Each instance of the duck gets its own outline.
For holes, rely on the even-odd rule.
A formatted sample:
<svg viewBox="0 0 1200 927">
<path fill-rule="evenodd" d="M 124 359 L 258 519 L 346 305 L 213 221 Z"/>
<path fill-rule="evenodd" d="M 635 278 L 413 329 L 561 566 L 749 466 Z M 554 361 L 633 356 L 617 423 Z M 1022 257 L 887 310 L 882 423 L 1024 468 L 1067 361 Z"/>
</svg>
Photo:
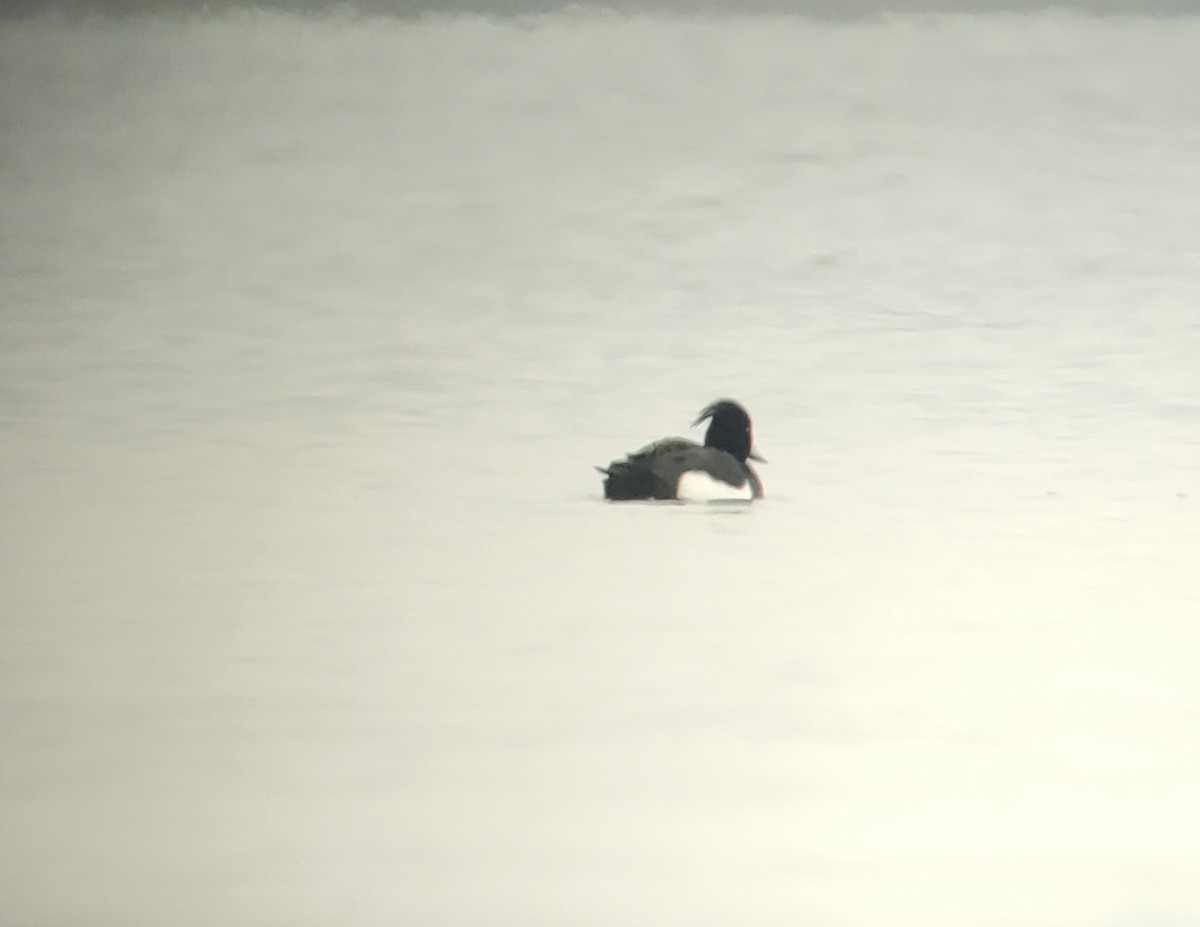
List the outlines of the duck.
<svg viewBox="0 0 1200 927">
<path fill-rule="evenodd" d="M 614 501 L 647 500 L 741 499 L 746 501 L 763 498 L 763 483 L 747 461 L 767 462 L 753 450 L 751 417 L 737 401 L 717 398 L 702 410 L 691 427 L 709 421 L 703 445 L 682 437 L 663 438 L 603 467 L 595 467 L 604 477 L 604 498 Z"/>
</svg>

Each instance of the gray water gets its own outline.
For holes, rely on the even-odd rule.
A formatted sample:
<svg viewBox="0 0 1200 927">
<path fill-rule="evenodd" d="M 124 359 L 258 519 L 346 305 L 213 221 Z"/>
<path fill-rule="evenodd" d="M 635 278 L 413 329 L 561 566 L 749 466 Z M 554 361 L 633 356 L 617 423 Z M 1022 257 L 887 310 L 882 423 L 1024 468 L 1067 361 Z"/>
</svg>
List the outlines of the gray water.
<svg viewBox="0 0 1200 927">
<path fill-rule="evenodd" d="M 0 922 L 16 925 L 831 925 L 1183 925 L 1200 921 L 1200 594 L 1197 457 L 1200 431 L 1200 19 L 1022 14 L 813 22 L 800 17 L 659 17 L 572 12 L 510 19 L 326 17 L 244 11 L 183 18 L 33 18 L 0 23 L 0 662 Z M 606 505 L 594 466 L 686 425 L 713 397 L 739 398 L 753 413 L 767 498 L 754 506 Z"/>
</svg>

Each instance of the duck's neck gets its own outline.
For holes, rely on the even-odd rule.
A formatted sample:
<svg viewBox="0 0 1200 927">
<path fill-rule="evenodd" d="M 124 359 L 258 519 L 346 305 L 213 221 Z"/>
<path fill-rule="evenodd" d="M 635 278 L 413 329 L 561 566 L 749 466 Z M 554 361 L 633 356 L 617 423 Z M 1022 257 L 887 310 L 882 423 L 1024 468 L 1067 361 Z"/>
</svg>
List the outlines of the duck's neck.
<svg viewBox="0 0 1200 927">
<path fill-rule="evenodd" d="M 749 427 L 742 428 L 714 420 L 710 423 L 705 436 L 705 445 L 714 448 L 725 451 L 744 463 L 747 459 L 751 451 L 752 439 Z"/>
</svg>

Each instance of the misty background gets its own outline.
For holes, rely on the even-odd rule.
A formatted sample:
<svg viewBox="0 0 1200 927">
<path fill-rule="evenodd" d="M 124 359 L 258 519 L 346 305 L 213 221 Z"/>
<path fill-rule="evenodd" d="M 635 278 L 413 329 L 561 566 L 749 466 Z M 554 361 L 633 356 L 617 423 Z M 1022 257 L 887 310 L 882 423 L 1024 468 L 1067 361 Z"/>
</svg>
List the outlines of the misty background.
<svg viewBox="0 0 1200 927">
<path fill-rule="evenodd" d="M 661 13 L 693 15 L 767 13 L 839 19 L 878 15 L 920 13 L 982 13 L 1068 10 L 1093 14 L 1142 15 L 1182 15 L 1200 10 L 1197 0 L 1064 0 L 1058 3 L 1039 0 L 829 0 L 619 0 L 610 3 L 597 0 L 434 0 L 326 0 L 207 0 L 183 4 L 154 0 L 12 0 L 0 8 L 0 15 L 26 16 L 44 10 L 74 13 L 112 13 L 201 14 L 233 9 L 279 10 L 311 14 L 368 14 L 408 16 L 430 13 L 466 13 L 506 16 L 572 11 L 606 11 L 630 14 Z"/>
<path fill-rule="evenodd" d="M 1199 521 L 1200 19 L 1179 6 L 873 13 L 833 4 L 808 14 L 561 8 L 529 16 L 375 15 L 401 6 L 5 4 L 0 43 L 0 923 L 153 926 L 355 924 L 906 927 L 1180 927 L 1200 920 Z M 702 406 L 726 395 L 753 415 L 766 499 L 743 506 L 606 505 L 594 467 L 663 435 L 684 434 Z"/>
</svg>

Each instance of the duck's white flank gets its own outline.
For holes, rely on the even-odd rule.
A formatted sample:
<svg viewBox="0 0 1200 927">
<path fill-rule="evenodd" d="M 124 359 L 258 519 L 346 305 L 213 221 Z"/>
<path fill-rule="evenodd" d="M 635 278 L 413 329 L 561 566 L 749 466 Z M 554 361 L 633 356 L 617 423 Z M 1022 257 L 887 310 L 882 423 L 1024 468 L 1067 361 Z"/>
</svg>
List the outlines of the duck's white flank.
<svg viewBox="0 0 1200 927">
<path fill-rule="evenodd" d="M 691 502 L 736 501 L 749 501 L 754 497 L 750 481 L 746 480 L 741 487 L 735 487 L 714 478 L 703 470 L 684 472 L 678 482 L 676 496 L 679 500 Z"/>
</svg>

